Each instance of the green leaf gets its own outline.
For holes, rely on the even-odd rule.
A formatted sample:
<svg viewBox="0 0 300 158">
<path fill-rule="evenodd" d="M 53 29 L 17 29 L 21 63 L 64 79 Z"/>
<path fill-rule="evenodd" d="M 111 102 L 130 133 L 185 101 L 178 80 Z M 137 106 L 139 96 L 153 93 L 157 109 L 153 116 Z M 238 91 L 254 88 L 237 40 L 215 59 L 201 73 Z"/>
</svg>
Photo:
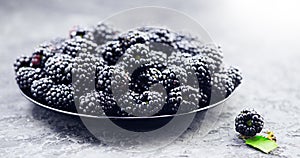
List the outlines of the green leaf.
<svg viewBox="0 0 300 158">
<path fill-rule="evenodd" d="M 257 136 L 250 138 L 246 139 L 246 144 L 258 149 L 264 152 L 264 153 L 268 153 L 277 148 L 278 146 L 276 142 L 265 137 L 261 136 Z"/>
</svg>

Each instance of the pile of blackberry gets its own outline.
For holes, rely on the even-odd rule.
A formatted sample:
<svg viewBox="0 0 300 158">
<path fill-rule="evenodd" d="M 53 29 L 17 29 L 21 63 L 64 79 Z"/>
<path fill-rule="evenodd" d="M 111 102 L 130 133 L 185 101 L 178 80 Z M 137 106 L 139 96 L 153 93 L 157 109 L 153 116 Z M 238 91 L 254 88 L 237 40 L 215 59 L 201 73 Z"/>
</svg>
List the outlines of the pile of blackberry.
<svg viewBox="0 0 300 158">
<path fill-rule="evenodd" d="M 67 111 L 99 116 L 148 116 L 169 115 L 188 112 L 211 105 L 229 96 L 241 82 L 242 78 L 239 70 L 233 67 L 227 67 L 223 62 L 223 54 L 220 46 L 203 43 L 199 38 L 186 34 L 175 32 L 166 28 L 150 27 L 143 27 L 123 32 L 102 23 L 90 28 L 78 26 L 73 27 L 66 38 L 58 38 L 40 45 L 34 50 L 30 56 L 22 56 L 15 61 L 14 66 L 17 84 L 23 92 L 35 100 L 51 107 Z"/>
</svg>

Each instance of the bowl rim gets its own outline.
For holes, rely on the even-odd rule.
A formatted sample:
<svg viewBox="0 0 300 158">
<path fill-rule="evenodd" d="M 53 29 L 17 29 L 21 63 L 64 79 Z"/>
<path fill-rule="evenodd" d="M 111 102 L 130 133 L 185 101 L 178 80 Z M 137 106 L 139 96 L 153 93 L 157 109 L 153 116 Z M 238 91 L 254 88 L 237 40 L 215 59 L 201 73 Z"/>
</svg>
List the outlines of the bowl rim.
<svg viewBox="0 0 300 158">
<path fill-rule="evenodd" d="M 57 112 L 69 115 L 83 117 L 87 118 L 106 119 L 146 119 L 163 118 L 179 116 L 187 115 L 192 114 L 209 109 L 217 106 L 224 103 L 225 102 L 233 96 L 239 88 L 241 86 L 242 82 L 234 89 L 234 90 L 231 94 L 222 100 L 220 100 L 220 101 L 205 107 L 194 110 L 188 112 L 170 115 L 166 115 L 150 116 L 128 116 L 130 117 L 124 116 L 125 117 L 119 116 L 98 116 L 85 114 L 72 112 L 68 111 L 62 110 L 55 108 L 49 106 L 44 104 L 37 101 L 32 98 L 19 88 L 21 94 L 28 100 L 35 104 L 47 109 Z"/>
</svg>

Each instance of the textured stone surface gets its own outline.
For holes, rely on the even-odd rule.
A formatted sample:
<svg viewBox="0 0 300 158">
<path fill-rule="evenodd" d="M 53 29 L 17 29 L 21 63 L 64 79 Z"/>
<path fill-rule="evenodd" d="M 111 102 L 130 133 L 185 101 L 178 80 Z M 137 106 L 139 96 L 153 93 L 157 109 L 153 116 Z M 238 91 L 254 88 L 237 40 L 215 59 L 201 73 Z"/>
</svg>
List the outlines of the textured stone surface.
<svg viewBox="0 0 300 158">
<path fill-rule="evenodd" d="M 157 0 L 144 2 L 140 1 L 90 1 L 89 3 L 60 1 L 43 2 L 39 1 L 18 1 L 0 1 L 0 48 L 1 52 L 0 65 L 0 74 L 1 78 L 0 87 L 0 157 L 51 157 L 55 156 L 66 157 L 150 157 L 267 157 L 300 157 L 299 147 L 300 135 L 300 62 L 300 45 L 298 44 L 300 35 L 299 12 L 297 8 L 297 2 L 289 3 L 281 1 L 255 1 L 210 1 L 203 2 L 193 1 L 183 4 L 179 0 L 162 2 Z M 68 29 L 75 24 L 91 25 L 111 14 L 121 10 L 142 5 L 159 5 L 174 8 L 187 13 L 200 22 L 223 47 L 226 62 L 237 65 L 243 70 L 244 78 L 243 84 L 235 95 L 223 106 L 211 111 L 217 119 L 204 138 L 199 125 L 199 120 L 196 120 L 186 132 L 172 144 L 153 152 L 136 153 L 121 151 L 104 144 L 92 137 L 80 122 L 78 118 L 63 115 L 49 111 L 34 105 L 21 96 L 15 83 L 12 65 L 16 57 L 22 54 L 29 54 L 37 44 L 57 36 L 66 36 Z M 234 118 L 243 107 L 252 107 L 259 111 L 265 118 L 265 127 L 274 131 L 278 139 L 279 149 L 268 155 L 259 152 L 244 145 L 234 131 Z"/>
</svg>

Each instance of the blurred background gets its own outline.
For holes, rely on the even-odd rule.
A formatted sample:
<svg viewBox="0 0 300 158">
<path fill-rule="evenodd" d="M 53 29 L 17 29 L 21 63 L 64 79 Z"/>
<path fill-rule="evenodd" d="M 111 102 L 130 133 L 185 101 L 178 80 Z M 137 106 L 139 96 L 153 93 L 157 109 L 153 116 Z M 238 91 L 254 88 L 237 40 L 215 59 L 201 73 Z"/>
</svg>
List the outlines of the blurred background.
<svg viewBox="0 0 300 158">
<path fill-rule="evenodd" d="M 211 35 L 215 42 L 222 46 L 226 62 L 239 67 L 243 71 L 244 81 L 242 86 L 232 100 L 225 106 L 215 127 L 205 139 L 197 139 L 197 134 L 187 133 L 196 139 L 188 140 L 181 138 L 170 146 L 154 153 L 143 153 L 149 157 L 194 157 L 200 153 L 207 157 L 254 157 L 266 156 L 243 145 L 236 137 L 234 132 L 233 121 L 238 112 L 245 107 L 253 107 L 265 115 L 266 127 L 275 131 L 280 148 L 270 155 L 276 157 L 300 157 L 299 149 L 300 133 L 300 61 L 300 39 L 300 2 L 296 0 L 231 0 L 227 1 L 217 0 L 206 1 L 200 0 L 183 1 L 179 0 L 130 0 L 114 1 L 94 0 L 86 1 L 74 0 L 70 1 L 54 0 L 49 1 L 29 0 L 18 1 L 14 0 L 0 0 L 0 74 L 1 78 L 0 87 L 0 157 L 31 156 L 62 156 L 71 155 L 75 156 L 101 154 L 106 157 L 123 156 L 121 152 L 117 152 L 95 140 L 89 141 L 90 137 L 80 137 L 80 133 L 75 133 L 79 138 L 73 138 L 66 127 L 70 126 L 76 128 L 70 118 L 62 118 L 55 114 L 50 114 L 42 109 L 37 109 L 20 95 L 14 80 L 14 74 L 12 65 L 17 56 L 22 54 L 29 55 L 38 44 L 55 37 L 66 37 L 70 28 L 75 25 L 90 26 L 113 14 L 126 9 L 142 6 L 159 6 L 172 8 L 185 13 L 198 21 Z M 131 157 L 140 156 L 144 154 L 126 153 Z M 38 111 L 46 114 L 34 114 Z M 62 122 L 69 119 L 68 123 Z M 100 143 L 101 149 L 97 148 Z"/>
</svg>

